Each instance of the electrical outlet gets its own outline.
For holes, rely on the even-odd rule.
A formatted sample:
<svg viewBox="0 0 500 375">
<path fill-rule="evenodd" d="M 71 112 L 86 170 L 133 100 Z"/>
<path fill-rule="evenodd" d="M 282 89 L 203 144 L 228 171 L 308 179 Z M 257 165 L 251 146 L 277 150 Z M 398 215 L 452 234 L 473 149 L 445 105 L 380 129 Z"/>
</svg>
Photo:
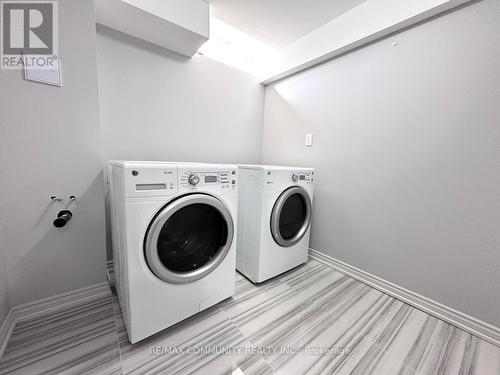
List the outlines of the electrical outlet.
<svg viewBox="0 0 500 375">
<path fill-rule="evenodd" d="M 306 134 L 305 139 L 305 146 L 309 147 L 313 145 L 313 134 Z"/>
</svg>

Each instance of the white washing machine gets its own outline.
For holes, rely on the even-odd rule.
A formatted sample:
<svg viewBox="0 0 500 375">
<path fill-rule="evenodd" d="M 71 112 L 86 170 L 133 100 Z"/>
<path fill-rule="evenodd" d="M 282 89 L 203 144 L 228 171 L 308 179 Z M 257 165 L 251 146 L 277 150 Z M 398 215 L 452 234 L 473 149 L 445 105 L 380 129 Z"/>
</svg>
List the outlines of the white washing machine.
<svg viewBox="0 0 500 375">
<path fill-rule="evenodd" d="M 112 233 L 116 287 L 130 341 L 134 343 L 201 311 L 233 295 L 234 289 L 237 199 L 237 168 L 233 165 L 222 165 L 156 162 L 108 161 L 108 178 L 110 186 Z"/>
<path fill-rule="evenodd" d="M 259 165 L 238 165 L 239 184 L 238 213 L 237 269 L 255 283 L 264 281 L 291 269 L 307 261 L 308 252 L 313 193 L 314 169 Z"/>
</svg>

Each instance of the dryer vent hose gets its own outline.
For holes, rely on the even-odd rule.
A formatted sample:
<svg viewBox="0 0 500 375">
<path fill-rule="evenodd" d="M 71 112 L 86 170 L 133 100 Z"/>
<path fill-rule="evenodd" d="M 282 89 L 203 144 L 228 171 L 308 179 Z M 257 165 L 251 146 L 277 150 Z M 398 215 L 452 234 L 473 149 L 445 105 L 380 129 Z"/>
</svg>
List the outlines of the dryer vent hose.
<svg viewBox="0 0 500 375">
<path fill-rule="evenodd" d="M 58 228 L 63 228 L 72 217 L 72 213 L 68 210 L 61 210 L 58 214 L 56 219 L 54 220 L 53 225 Z"/>
</svg>

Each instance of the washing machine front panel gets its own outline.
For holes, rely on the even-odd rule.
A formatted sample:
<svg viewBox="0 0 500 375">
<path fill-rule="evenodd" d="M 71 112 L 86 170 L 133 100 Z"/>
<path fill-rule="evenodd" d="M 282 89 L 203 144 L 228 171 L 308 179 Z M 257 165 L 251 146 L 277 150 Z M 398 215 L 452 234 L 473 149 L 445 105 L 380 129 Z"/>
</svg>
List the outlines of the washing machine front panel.
<svg viewBox="0 0 500 375">
<path fill-rule="evenodd" d="M 271 215 L 271 233 L 274 240 L 282 247 L 289 247 L 295 245 L 305 236 L 309 227 L 311 219 L 312 205 L 310 197 L 306 190 L 299 186 L 294 186 L 287 189 L 279 196 L 274 205 Z"/>
<path fill-rule="evenodd" d="M 234 235 L 234 226 L 230 211 L 223 202 L 209 194 L 193 193 L 181 197 L 167 204 L 155 217 L 149 227 L 146 237 L 144 250 L 147 264 L 153 273 L 163 281 L 176 284 L 188 283 L 202 278 L 214 270 L 223 261 L 231 247 Z"/>
</svg>

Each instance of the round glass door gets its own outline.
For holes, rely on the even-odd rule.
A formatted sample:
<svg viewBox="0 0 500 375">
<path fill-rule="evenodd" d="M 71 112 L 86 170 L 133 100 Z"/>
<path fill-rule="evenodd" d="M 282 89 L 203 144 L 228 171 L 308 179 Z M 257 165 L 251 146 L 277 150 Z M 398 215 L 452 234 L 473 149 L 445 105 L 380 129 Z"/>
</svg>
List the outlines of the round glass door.
<svg viewBox="0 0 500 375">
<path fill-rule="evenodd" d="M 201 278 L 216 268 L 225 257 L 230 249 L 234 233 L 233 222 L 229 211 L 223 203 L 210 195 L 200 194 L 192 194 L 180 198 L 165 206 L 155 218 L 147 232 L 145 244 L 145 253 L 147 262 L 150 268 L 156 276 L 165 281 L 175 283 L 187 283 Z"/>
<path fill-rule="evenodd" d="M 280 195 L 275 204 L 271 216 L 271 230 L 274 240 L 280 245 L 284 247 L 292 246 L 299 242 L 305 235 L 309 226 L 311 218 L 311 201 L 307 192 L 303 188 L 295 186 L 286 190 Z"/>
</svg>

